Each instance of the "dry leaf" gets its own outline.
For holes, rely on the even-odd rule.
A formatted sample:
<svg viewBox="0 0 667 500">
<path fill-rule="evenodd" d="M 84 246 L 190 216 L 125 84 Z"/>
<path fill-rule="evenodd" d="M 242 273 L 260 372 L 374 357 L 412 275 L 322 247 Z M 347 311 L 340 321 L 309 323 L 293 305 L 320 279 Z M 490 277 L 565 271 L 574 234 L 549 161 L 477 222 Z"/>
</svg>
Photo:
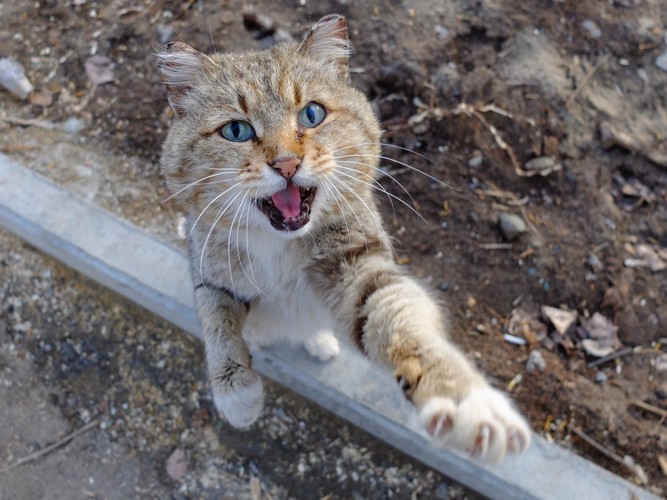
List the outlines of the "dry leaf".
<svg viewBox="0 0 667 500">
<path fill-rule="evenodd" d="M 549 320 L 561 335 L 565 336 L 575 323 L 577 319 L 578 315 L 576 311 L 569 311 L 556 308 L 549 306 L 542 306 L 541 311 L 544 317 Z"/>
<path fill-rule="evenodd" d="M 167 460 L 166 465 L 166 470 L 170 478 L 175 481 L 179 481 L 187 472 L 187 466 L 186 455 L 184 451 L 180 448 L 176 448 L 172 453 Z"/>
<path fill-rule="evenodd" d="M 102 56 L 94 56 L 85 61 L 85 70 L 88 77 L 93 84 L 94 85 L 98 85 L 115 81 L 115 76 L 113 71 L 115 64 L 108 57 Z"/>
</svg>

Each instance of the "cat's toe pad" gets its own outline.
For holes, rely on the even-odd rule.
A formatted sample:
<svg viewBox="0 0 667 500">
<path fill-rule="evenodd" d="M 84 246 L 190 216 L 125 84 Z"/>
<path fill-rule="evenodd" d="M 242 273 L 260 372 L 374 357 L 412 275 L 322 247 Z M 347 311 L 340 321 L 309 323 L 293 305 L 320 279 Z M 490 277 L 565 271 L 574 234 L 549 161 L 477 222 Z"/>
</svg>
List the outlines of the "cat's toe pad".
<svg viewBox="0 0 667 500">
<path fill-rule="evenodd" d="M 263 407 L 263 388 L 261 380 L 257 374 L 250 370 L 244 370 L 248 373 L 235 383 L 225 387 L 220 384 L 213 384 L 213 397 L 217 409 L 227 420 L 234 428 L 246 428 L 253 424 L 259 416 Z"/>
<path fill-rule="evenodd" d="M 304 346 L 310 355 L 322 361 L 327 361 L 335 357 L 339 354 L 340 350 L 339 342 L 331 332 L 323 331 L 325 332 L 319 332 L 304 341 Z"/>
<path fill-rule="evenodd" d="M 467 452 L 474 458 L 493 463 L 500 461 L 507 452 L 520 453 L 526 449 L 530 441 L 530 430 L 527 424 L 503 394 L 491 388 L 475 389 L 458 404 L 452 399 L 441 397 L 433 397 L 421 410 L 419 416 L 421 423 L 436 444 L 455 448 Z"/>
</svg>

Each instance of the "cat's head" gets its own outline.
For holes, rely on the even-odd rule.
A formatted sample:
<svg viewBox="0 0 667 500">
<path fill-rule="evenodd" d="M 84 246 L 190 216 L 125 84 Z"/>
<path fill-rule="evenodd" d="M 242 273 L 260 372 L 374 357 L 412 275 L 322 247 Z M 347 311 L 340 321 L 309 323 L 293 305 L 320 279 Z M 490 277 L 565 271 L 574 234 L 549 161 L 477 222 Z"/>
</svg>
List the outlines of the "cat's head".
<svg viewBox="0 0 667 500">
<path fill-rule="evenodd" d="M 162 167 L 171 190 L 194 215 L 200 214 L 205 224 L 229 228 L 246 226 L 290 237 L 301 235 L 314 225 L 331 217 L 367 210 L 377 165 L 380 130 L 369 104 L 363 95 L 348 85 L 348 59 L 350 51 L 346 21 L 342 16 L 332 15 L 319 20 L 301 43 L 279 44 L 265 51 L 205 55 L 182 43 L 171 43 L 158 57 L 175 119 L 163 149 Z"/>
</svg>

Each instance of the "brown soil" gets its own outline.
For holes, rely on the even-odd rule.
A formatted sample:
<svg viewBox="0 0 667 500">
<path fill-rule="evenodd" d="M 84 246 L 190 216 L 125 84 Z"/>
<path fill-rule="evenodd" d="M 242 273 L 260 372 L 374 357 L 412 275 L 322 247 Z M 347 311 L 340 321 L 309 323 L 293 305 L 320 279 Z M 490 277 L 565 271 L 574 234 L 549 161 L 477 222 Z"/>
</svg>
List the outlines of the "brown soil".
<svg viewBox="0 0 667 500">
<path fill-rule="evenodd" d="M 647 471 L 650 487 L 667 492 L 667 478 L 658 465 L 658 455 L 667 455 L 667 434 L 660 416 L 633 405 L 638 400 L 666 409 L 667 377 L 659 346 L 667 326 L 667 273 L 624 264 L 638 245 L 647 244 L 657 250 L 667 248 L 667 181 L 664 144 L 667 139 L 667 74 L 656 67 L 655 58 L 663 51 L 667 4 L 661 0 L 482 2 L 471 1 L 341 2 L 334 1 L 277 3 L 257 0 L 253 8 L 298 37 L 320 16 L 334 11 L 348 16 L 356 52 L 351 61 L 353 82 L 370 97 L 384 126 L 386 143 L 417 152 L 385 147 L 386 168 L 410 193 L 427 223 L 419 223 L 411 211 L 395 203 L 395 213 L 387 200 L 384 214 L 392 227 L 400 257 L 421 277 L 440 290 L 455 317 L 453 335 L 501 388 L 521 374 L 511 393 L 538 432 L 633 480 L 627 469 L 602 455 L 569 431 L 570 423 L 619 456 L 629 455 Z M 2 7 L 1 55 L 12 55 L 22 61 L 43 102 L 34 104 L 4 102 L 5 113 L 57 122 L 76 115 L 88 123 L 80 139 L 118 156 L 139 157 L 139 162 L 109 166 L 109 177 L 122 174 L 125 185 L 154 186 L 152 193 L 132 192 L 116 211 L 141 225 L 152 226 L 141 209 L 161 198 L 157 159 L 170 118 L 152 53 L 158 48 L 159 33 L 172 28 L 173 36 L 203 51 L 254 49 L 271 39 L 256 40 L 243 23 L 244 1 L 70 1 L 15 2 Z M 613 321 L 624 346 L 642 346 L 646 349 L 594 367 L 583 349 L 528 337 L 529 345 L 520 347 L 504 342 L 503 331 L 512 310 L 521 306 L 536 318 L 541 305 L 570 308 L 585 316 L 600 312 Z M 115 81 L 92 89 L 83 65 L 93 52 L 114 61 Z M 508 246 L 496 222 L 501 212 L 517 214 L 528 223 L 528 231 Z M 527 160 L 544 156 L 554 157 L 562 169 L 543 176 L 519 176 Z M 540 348 L 547 363 L 545 372 L 526 373 L 525 366 L 529 351 Z M 605 123 L 636 138 L 638 147 L 630 147 L 604 134 Z M 452 186 L 448 189 L 396 162 L 405 162 Z M 386 178 L 382 185 L 396 196 L 406 198 L 400 186 Z M 587 19 L 598 25 L 599 36 L 582 26 Z M 155 208 L 170 218 L 174 209 L 167 205 Z M 19 156 L 30 151 L 4 149 Z M 61 182 L 57 173 L 43 170 Z"/>
</svg>

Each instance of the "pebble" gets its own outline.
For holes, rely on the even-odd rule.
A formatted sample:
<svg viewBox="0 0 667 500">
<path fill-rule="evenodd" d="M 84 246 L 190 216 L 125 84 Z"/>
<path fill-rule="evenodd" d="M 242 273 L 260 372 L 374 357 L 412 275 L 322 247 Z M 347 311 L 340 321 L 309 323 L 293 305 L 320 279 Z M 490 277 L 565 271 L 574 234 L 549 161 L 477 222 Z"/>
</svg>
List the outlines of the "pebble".
<svg viewBox="0 0 667 500">
<path fill-rule="evenodd" d="M 476 156 L 471 157 L 468 162 L 468 166 L 472 168 L 477 168 L 481 166 L 483 162 L 483 156 L 479 155 L 474 155 Z"/>
<path fill-rule="evenodd" d="M 663 71 L 667 72 L 667 51 L 665 51 L 657 57 L 655 63 L 657 67 Z"/>
<path fill-rule="evenodd" d="M 438 500 L 448 500 L 449 498 L 449 493 L 448 486 L 447 484 L 443 482 L 438 485 L 434 493 L 434 498 Z"/>
<path fill-rule="evenodd" d="M 606 374 L 604 372 L 600 371 L 596 373 L 595 379 L 596 383 L 602 384 L 602 383 L 606 382 L 608 378 Z"/>
<path fill-rule="evenodd" d="M 81 118 L 71 117 L 66 120 L 60 124 L 60 128 L 64 131 L 68 133 L 73 133 L 71 134 L 77 133 L 85 129 L 85 122 Z"/>
<path fill-rule="evenodd" d="M 26 99 L 33 90 L 33 86 L 26 76 L 24 68 L 19 62 L 11 58 L 0 58 L 0 84 L 10 92 L 20 99 Z"/>
<path fill-rule="evenodd" d="M 561 167 L 556 158 L 552 156 L 543 156 L 541 157 L 533 158 L 525 163 L 524 169 L 529 172 L 537 172 L 543 175 L 547 175 L 552 172 L 560 170 Z"/>
<path fill-rule="evenodd" d="M 526 225 L 522 218 L 516 215 L 504 213 L 499 214 L 499 222 L 502 233 L 509 242 L 519 237 L 523 233 L 525 233 L 527 229 Z"/>
<path fill-rule="evenodd" d="M 175 30 L 172 26 L 164 24 L 159 24 L 156 28 L 156 32 L 157 38 L 160 44 L 166 44 L 174 38 L 175 34 Z"/>
<path fill-rule="evenodd" d="M 601 37 L 602 33 L 601 29 L 598 26 L 594 21 L 588 19 L 583 21 L 581 25 L 588 33 L 591 38 L 597 39 Z"/>
<path fill-rule="evenodd" d="M 537 349 L 530 352 L 526 365 L 526 370 L 529 372 L 540 371 L 544 371 L 546 368 L 546 362 L 540 350 Z"/>
</svg>

